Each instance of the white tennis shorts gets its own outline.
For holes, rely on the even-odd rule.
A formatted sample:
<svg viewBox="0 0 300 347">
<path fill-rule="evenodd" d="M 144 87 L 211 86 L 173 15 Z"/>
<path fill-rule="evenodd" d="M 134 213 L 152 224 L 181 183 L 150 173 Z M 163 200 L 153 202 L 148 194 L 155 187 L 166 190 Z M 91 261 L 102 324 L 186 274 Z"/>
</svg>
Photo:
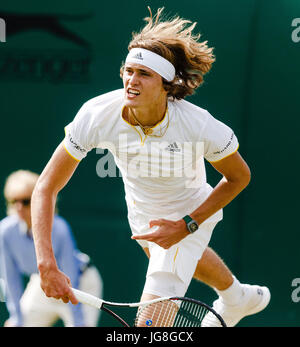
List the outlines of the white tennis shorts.
<svg viewBox="0 0 300 347">
<path fill-rule="evenodd" d="M 184 296 L 192 279 L 198 262 L 202 256 L 210 241 L 214 229 L 218 221 L 208 221 L 200 225 L 199 229 L 194 233 L 186 237 L 178 243 L 167 249 L 165 249 L 152 242 L 138 240 L 137 242 L 144 248 L 149 248 L 150 256 L 144 289 L 144 293 L 156 295 L 161 297 L 166 296 Z M 129 221 L 133 234 L 140 234 L 142 229 L 143 233 L 154 231 L 154 228 L 149 229 L 149 223 L 142 225 L 140 230 L 137 230 L 137 225 Z"/>
<path fill-rule="evenodd" d="M 148 248 L 150 253 L 150 259 L 145 282 L 144 293 L 160 296 L 184 296 L 187 290 L 195 271 L 198 262 L 202 256 L 210 241 L 213 230 L 218 222 L 223 219 L 223 211 L 219 210 L 200 225 L 199 229 L 168 249 L 166 250 L 154 243 L 142 240 L 136 241 L 144 248 Z M 153 232 L 155 228 L 149 228 L 149 221 L 163 218 L 168 220 L 177 221 L 193 212 L 207 197 L 213 189 L 208 185 L 201 194 L 187 200 L 174 201 L 172 204 L 172 212 L 170 212 L 170 204 L 165 208 L 161 206 L 161 215 L 152 215 L 149 204 L 133 204 L 128 196 L 127 198 L 128 210 L 128 220 L 133 234 L 138 235 Z M 164 210 L 169 212 L 164 213 Z"/>
</svg>

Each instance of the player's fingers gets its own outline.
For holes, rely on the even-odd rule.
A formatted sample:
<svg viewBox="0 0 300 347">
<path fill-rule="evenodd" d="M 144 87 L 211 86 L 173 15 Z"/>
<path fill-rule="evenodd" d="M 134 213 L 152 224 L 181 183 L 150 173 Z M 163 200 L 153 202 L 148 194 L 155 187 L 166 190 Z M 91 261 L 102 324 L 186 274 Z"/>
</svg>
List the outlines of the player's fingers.
<svg viewBox="0 0 300 347">
<path fill-rule="evenodd" d="M 65 290 L 61 291 L 58 293 L 54 295 L 49 296 L 52 297 L 56 298 L 54 299 L 60 300 L 60 299 L 64 301 L 64 302 L 68 302 L 69 300 L 69 294 L 68 290 L 66 290 L 68 291 Z"/>
<path fill-rule="evenodd" d="M 70 287 L 68 298 L 69 296 L 69 301 L 70 299 L 71 303 L 75 305 L 78 304 L 78 301 L 76 297 L 75 296 L 75 295 L 71 289 Z"/>
<path fill-rule="evenodd" d="M 151 241 L 153 238 L 153 233 L 146 233 L 148 234 L 136 235 L 131 236 L 131 239 L 140 240 L 146 240 Z"/>
<path fill-rule="evenodd" d="M 68 303 L 69 301 L 69 297 L 68 296 L 64 296 L 61 298 L 64 303 Z"/>
<path fill-rule="evenodd" d="M 155 226 L 161 226 L 161 225 L 163 221 L 164 220 L 159 219 L 161 220 L 151 220 L 149 223 L 149 227 L 151 228 Z"/>
<path fill-rule="evenodd" d="M 69 301 L 73 304 L 78 304 L 78 301 L 75 296 L 71 289 L 72 285 L 71 284 L 70 278 L 67 276 L 65 276 L 65 278 L 67 282 L 67 287 L 66 291 L 64 295 L 60 297 L 63 301 L 64 303 L 68 303 Z"/>
</svg>

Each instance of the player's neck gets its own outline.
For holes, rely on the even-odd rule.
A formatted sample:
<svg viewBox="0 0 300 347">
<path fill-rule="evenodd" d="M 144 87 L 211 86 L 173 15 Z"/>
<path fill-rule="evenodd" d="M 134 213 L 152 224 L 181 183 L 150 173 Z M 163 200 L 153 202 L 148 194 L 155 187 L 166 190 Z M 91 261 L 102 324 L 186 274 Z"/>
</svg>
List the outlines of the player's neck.
<svg viewBox="0 0 300 347">
<path fill-rule="evenodd" d="M 141 108 L 134 108 L 126 107 L 124 111 L 124 115 L 130 123 L 134 125 L 138 125 L 140 124 L 144 126 L 145 127 L 153 127 L 163 119 L 165 115 L 167 107 L 166 103 L 162 104 L 164 105 L 153 105 L 153 107 Z"/>
</svg>

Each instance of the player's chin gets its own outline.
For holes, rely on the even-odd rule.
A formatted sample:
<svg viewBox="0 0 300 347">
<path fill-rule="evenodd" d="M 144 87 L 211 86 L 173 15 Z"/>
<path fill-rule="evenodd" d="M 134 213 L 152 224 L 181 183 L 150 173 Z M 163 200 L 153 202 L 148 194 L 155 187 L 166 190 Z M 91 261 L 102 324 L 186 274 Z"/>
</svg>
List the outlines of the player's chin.
<svg viewBox="0 0 300 347">
<path fill-rule="evenodd" d="M 140 106 L 143 102 L 141 95 L 134 95 L 127 93 L 125 93 L 124 102 L 126 106 L 136 107 Z"/>
<path fill-rule="evenodd" d="M 126 98 L 125 98 L 124 102 L 124 106 L 125 106 L 129 107 L 134 108 L 138 107 L 140 103 L 138 101 Z"/>
</svg>

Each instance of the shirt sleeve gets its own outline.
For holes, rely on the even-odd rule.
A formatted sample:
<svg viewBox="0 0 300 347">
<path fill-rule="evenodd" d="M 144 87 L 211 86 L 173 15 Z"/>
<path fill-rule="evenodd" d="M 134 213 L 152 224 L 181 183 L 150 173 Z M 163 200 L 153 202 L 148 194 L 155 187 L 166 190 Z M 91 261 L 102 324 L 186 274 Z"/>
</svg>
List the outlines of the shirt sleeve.
<svg viewBox="0 0 300 347">
<path fill-rule="evenodd" d="M 71 232 L 71 229 L 67 222 L 66 222 L 61 219 L 55 226 L 60 229 L 56 231 L 59 237 L 57 237 L 56 252 L 56 257 L 59 269 L 65 273 L 70 279 L 73 288 L 78 288 L 81 274 L 80 265 L 75 256 L 77 250 L 75 241 Z M 73 318 L 73 322 L 75 326 L 84 326 L 84 321 L 82 309 L 82 305 L 80 303 L 76 305 L 69 303 L 72 312 Z"/>
<path fill-rule="evenodd" d="M 87 153 L 94 148 L 93 139 L 93 128 L 92 123 L 93 115 L 89 107 L 89 103 L 85 103 L 81 108 L 77 114 L 72 122 L 65 127 L 65 137 L 63 143 L 64 147 L 68 154 L 76 160 L 79 161 L 86 157 Z"/>
<path fill-rule="evenodd" d="M 232 129 L 223 123 L 216 119 L 211 115 L 207 111 L 207 121 L 205 126 L 203 132 L 202 136 L 204 140 L 204 156 L 207 161 L 211 162 L 215 162 L 225 158 L 230 155 L 234 153 L 238 150 L 239 146 L 238 140 Z"/>
<path fill-rule="evenodd" d="M 19 302 L 22 296 L 24 290 L 22 278 L 22 275 L 17 266 L 14 260 L 12 252 L 11 252 L 9 243 L 7 239 L 9 234 L 8 233 L 4 233 L 0 225 L 0 250 L 1 272 L 3 276 L 5 286 L 6 302 L 7 309 L 9 313 L 9 318 L 13 326 L 22 326 L 23 320 Z"/>
<path fill-rule="evenodd" d="M 65 149 L 75 160 L 80 161 L 85 158 L 88 152 L 95 148 L 101 146 L 102 142 L 106 142 L 106 136 L 110 133 L 110 129 L 114 127 L 112 120 L 117 113 L 118 117 L 123 106 L 123 101 L 124 89 L 119 89 L 114 91 L 100 95 L 85 102 L 78 112 L 73 121 L 65 127 L 65 137 L 63 143 Z"/>
</svg>

